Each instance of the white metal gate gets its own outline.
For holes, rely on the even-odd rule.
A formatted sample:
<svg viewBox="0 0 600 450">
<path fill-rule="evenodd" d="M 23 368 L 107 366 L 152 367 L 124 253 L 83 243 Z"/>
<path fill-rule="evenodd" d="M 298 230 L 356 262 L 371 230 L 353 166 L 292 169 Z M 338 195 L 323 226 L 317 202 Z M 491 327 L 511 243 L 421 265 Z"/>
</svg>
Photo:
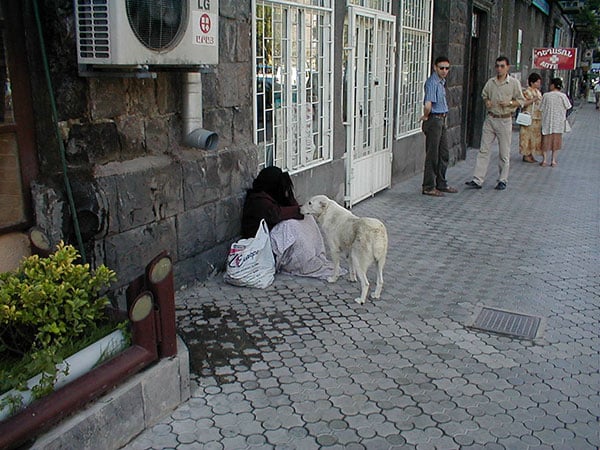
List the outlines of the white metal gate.
<svg viewBox="0 0 600 450">
<path fill-rule="evenodd" d="M 349 207 L 383 189 L 391 185 L 393 113 L 392 104 L 394 93 L 395 46 L 395 21 L 394 16 L 380 12 L 351 6 L 348 13 L 346 76 L 346 118 L 348 150 L 346 156 L 346 203 Z"/>
</svg>

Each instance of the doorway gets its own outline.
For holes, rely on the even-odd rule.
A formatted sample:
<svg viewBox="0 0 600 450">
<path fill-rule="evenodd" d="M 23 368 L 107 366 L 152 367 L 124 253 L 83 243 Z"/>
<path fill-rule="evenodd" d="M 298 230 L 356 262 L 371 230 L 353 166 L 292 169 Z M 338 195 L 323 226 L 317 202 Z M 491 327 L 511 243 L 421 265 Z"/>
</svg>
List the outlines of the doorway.
<svg viewBox="0 0 600 450">
<path fill-rule="evenodd" d="M 479 148 L 481 140 L 481 134 L 483 123 L 485 116 L 484 106 L 481 97 L 481 92 L 486 81 L 487 67 L 486 41 L 487 31 L 487 15 L 483 10 L 475 9 L 472 12 L 471 36 L 470 43 L 467 111 L 466 123 L 469 124 L 466 131 L 467 135 L 466 138 L 468 147 Z"/>
<path fill-rule="evenodd" d="M 345 67 L 344 72 L 346 80 L 345 111 L 347 135 L 346 170 L 346 206 L 350 207 L 362 200 L 391 185 L 392 154 L 392 135 L 393 123 L 392 102 L 394 95 L 395 45 L 395 17 L 388 14 L 351 6 L 348 15 Z"/>
</svg>

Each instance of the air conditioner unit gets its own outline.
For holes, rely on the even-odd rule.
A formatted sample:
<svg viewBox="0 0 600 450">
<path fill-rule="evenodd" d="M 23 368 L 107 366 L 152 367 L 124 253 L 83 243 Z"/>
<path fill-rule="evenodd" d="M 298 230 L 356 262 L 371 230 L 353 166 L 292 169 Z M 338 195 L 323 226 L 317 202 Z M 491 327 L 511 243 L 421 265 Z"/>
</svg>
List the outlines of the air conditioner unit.
<svg viewBox="0 0 600 450">
<path fill-rule="evenodd" d="M 144 67 L 149 66 L 198 66 L 218 63 L 218 25 L 219 9 L 218 0 L 74 0 L 76 19 L 78 64 L 103 67 L 114 66 Z"/>
</svg>

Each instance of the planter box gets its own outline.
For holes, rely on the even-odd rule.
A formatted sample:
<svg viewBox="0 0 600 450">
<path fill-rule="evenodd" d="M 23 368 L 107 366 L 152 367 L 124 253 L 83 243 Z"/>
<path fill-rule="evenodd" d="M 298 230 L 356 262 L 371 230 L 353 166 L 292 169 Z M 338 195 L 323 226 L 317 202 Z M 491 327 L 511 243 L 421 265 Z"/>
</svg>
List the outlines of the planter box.
<svg viewBox="0 0 600 450">
<path fill-rule="evenodd" d="M 151 427 L 174 410 L 178 405 L 190 398 L 189 371 L 189 357 L 187 348 L 182 340 L 177 338 L 177 356 L 162 359 L 155 364 L 147 368 L 105 395 L 96 400 L 76 414 L 62 421 L 52 429 L 38 438 L 30 448 L 38 450 L 62 449 L 66 448 L 115 450 L 124 446 L 145 429 Z"/>
<path fill-rule="evenodd" d="M 53 390 L 55 391 L 73 381 L 88 372 L 100 362 L 108 358 L 108 354 L 114 356 L 123 350 L 127 345 L 127 340 L 124 334 L 121 330 L 116 330 L 111 333 L 69 357 L 59 364 L 56 365 L 57 371 L 56 379 Z M 28 390 L 22 391 L 13 389 L 0 395 L 0 405 L 2 400 L 11 397 L 19 399 L 23 408 L 32 403 L 35 399 L 32 391 L 33 387 L 38 385 L 42 377 L 40 374 L 28 380 L 27 384 Z M 0 422 L 14 414 L 8 406 L 0 407 Z"/>
</svg>

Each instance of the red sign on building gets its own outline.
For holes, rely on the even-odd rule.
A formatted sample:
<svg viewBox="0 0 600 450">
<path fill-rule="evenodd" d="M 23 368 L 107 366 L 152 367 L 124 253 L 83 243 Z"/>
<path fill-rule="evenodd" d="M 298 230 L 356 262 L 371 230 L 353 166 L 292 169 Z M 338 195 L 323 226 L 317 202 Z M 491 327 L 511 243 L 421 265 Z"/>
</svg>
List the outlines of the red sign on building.
<svg viewBox="0 0 600 450">
<path fill-rule="evenodd" d="M 577 48 L 533 48 L 533 67 L 539 69 L 570 70 L 575 69 L 577 57 Z"/>
</svg>

